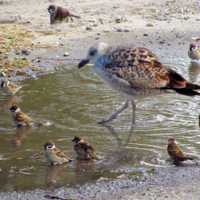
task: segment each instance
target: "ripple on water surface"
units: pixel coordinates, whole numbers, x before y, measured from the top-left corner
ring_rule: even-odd
[[[131,107],[118,116],[117,120],[106,125],[99,125],[95,122],[108,118],[125,103],[126,97],[118,94],[105,85],[95,73],[91,66],[87,66],[78,70],[76,65],[73,66],[63,66],[61,71],[41,77],[37,80],[30,79],[23,82],[23,84],[29,84],[29,87],[25,87],[13,97],[0,100],[1,109],[0,134],[1,147],[0,150],[1,165],[0,188],[3,191],[22,190],[40,188],[82,185],[87,182],[94,182],[101,177],[114,178],[118,176],[117,172],[129,171],[136,172],[132,177],[139,177],[141,168],[166,167],[171,165],[166,149],[169,137],[174,137],[178,141],[181,148],[187,155],[198,157],[200,151],[199,136],[198,118],[200,111],[199,101],[200,97],[193,98],[175,94],[170,94],[148,98],[140,100],[136,100],[136,127],[131,130],[131,123],[132,111]],[[33,155],[43,153],[43,144],[48,140],[53,140],[56,144],[58,148],[67,153],[68,157],[75,158],[72,140],[75,135],[80,135],[87,141],[95,146],[97,155],[104,160],[96,161],[81,161],[59,166],[48,166],[44,156],[40,156],[36,159]],[[19,104],[23,112],[35,119],[45,123],[49,121],[52,125],[50,127],[30,128],[29,127],[17,128],[12,120],[10,112],[8,108],[13,102]],[[187,73],[189,62],[179,58],[171,58],[163,62],[172,67],[188,79]]]

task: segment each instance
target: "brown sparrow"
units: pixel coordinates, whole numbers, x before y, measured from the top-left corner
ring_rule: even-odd
[[[200,58],[200,51],[199,47],[195,44],[190,44],[189,51],[188,49],[188,54],[189,58],[195,60],[199,60]]]
[[[42,123],[35,120],[31,118],[22,112],[19,106],[17,105],[13,105],[10,109],[12,113],[12,117],[15,123],[19,126],[33,125],[37,125],[38,126],[42,125]]]
[[[50,14],[50,22],[52,25],[55,21],[59,21],[62,22],[65,18],[67,23],[68,19],[68,16],[71,20],[72,22],[73,20],[73,18],[71,17],[82,18],[79,16],[71,14],[68,10],[67,12],[67,9],[54,5],[50,5],[47,9],[48,9],[48,11]]]
[[[178,144],[174,138],[169,138],[168,143],[168,145],[167,150],[169,155],[174,162],[179,162],[187,160],[193,160],[193,158],[187,157],[186,158],[183,152],[178,145]]]
[[[86,160],[92,158],[98,160],[99,160],[98,156],[96,154],[93,146],[88,143],[84,142],[83,138],[78,136],[77,136],[72,140],[74,143],[74,150],[76,153],[78,157],[77,158],[82,160]]]
[[[2,79],[1,82],[1,87],[2,91],[3,91],[9,94],[14,94],[20,89],[24,86],[27,86],[25,85],[18,85],[13,83],[6,79]]]
[[[87,57],[78,64],[78,68],[82,67],[88,63],[93,63],[95,71],[107,85],[117,92],[126,96],[127,98],[126,102],[122,108],[120,109],[108,119],[97,122],[100,124],[109,122],[117,118],[118,115],[127,108],[130,100],[132,107],[132,124],[135,124],[135,117],[136,105],[133,99],[140,99],[168,93],[168,92],[173,91],[180,94],[190,96],[200,95],[195,89],[200,89],[200,85],[189,83],[184,77],[179,74],[174,70],[166,66],[160,62],[157,56],[153,52],[146,48],[142,47],[136,47],[131,44],[127,46],[112,47],[108,43],[100,42],[95,44],[88,50]]]
[[[70,161],[70,158],[69,158],[57,148],[56,148],[55,144],[51,141],[47,141],[44,145],[45,153],[46,158],[48,162],[48,164],[54,165],[58,164],[62,164]]]

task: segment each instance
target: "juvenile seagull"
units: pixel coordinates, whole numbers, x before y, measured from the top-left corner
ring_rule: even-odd
[[[127,100],[124,106],[108,119],[97,123],[101,124],[109,122],[116,118],[118,114],[125,110],[128,106],[129,101],[131,101],[132,105],[133,112],[132,123],[135,124],[135,114],[136,106],[133,99],[139,99],[150,96],[166,93],[170,89],[180,94],[190,96],[200,95],[200,93],[193,90],[200,89],[200,85],[197,85],[187,82],[182,76],[172,69],[165,66],[160,62],[158,58],[153,52],[146,48],[142,47],[136,47],[132,45],[131,46],[112,48],[107,44],[103,42],[99,42],[90,48],[88,52],[87,57],[79,63],[78,68],[82,67],[88,63],[94,63],[94,69],[97,74],[101,77],[104,82],[114,90],[118,92],[127,96]]]

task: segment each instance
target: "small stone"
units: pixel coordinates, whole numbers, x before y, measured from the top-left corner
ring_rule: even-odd
[[[97,35],[102,35],[99,33],[97,33]]]
[[[65,51],[64,56],[69,56],[69,54],[70,53],[66,52]]]
[[[109,29],[105,29],[103,32],[107,33],[111,31]]]
[[[146,23],[146,27],[153,27],[155,25],[152,23],[148,23],[147,25]]]
[[[144,33],[143,36],[148,36],[148,34],[146,33]]]
[[[61,29],[60,28],[56,28],[56,31],[61,31]]]
[[[94,30],[92,28],[87,26],[86,29],[87,30]]]
[[[121,21],[122,17],[121,19],[121,16],[119,16],[114,20],[117,21]]]
[[[96,22],[98,21],[94,18],[92,19],[86,20],[89,22]]]
[[[130,29],[128,28],[124,28],[123,31],[126,32],[130,32]]]
[[[93,27],[97,27],[99,25],[97,24],[93,24]]]
[[[94,11],[96,12],[94,13],[98,15],[102,13],[101,12],[100,10],[96,10],[98,11]]]
[[[198,18],[195,20],[200,21],[200,19]]]
[[[22,54],[29,55],[31,53],[26,50],[22,50]]]
[[[117,32],[122,32],[123,31],[120,27],[118,30],[117,28]]]

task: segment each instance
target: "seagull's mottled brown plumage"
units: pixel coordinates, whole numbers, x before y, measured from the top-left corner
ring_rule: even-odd
[[[133,45],[122,47],[113,48],[105,43],[101,42],[96,44],[89,49],[87,57],[79,63],[78,68],[82,67],[89,62],[94,63],[94,69],[97,74],[102,78],[102,80],[114,90],[127,96],[127,102],[118,112],[113,115],[107,120],[98,123],[106,123],[111,121],[116,118],[118,114],[128,107],[129,100],[131,101],[133,109],[133,117],[132,121],[135,125],[135,104],[133,99],[139,99],[150,96],[161,94],[166,92],[169,90],[173,90],[180,94],[191,96],[200,95],[200,93],[193,90],[200,89],[200,86],[187,82],[182,76],[172,69],[162,64],[154,53],[148,49],[143,47],[136,47]]]

